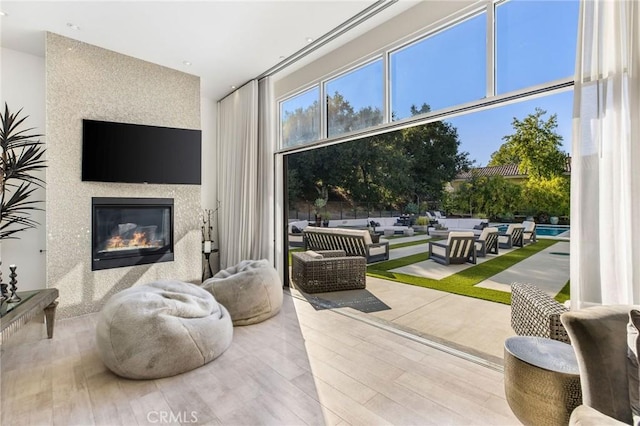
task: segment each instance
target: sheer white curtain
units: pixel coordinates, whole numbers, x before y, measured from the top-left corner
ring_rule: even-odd
[[[274,259],[274,185],[274,155],[276,146],[275,125],[275,117],[273,105],[272,86],[271,77],[266,77],[259,81],[259,92],[258,140],[259,144],[258,151],[258,204],[256,213],[261,227],[254,241],[253,253],[258,257],[268,259],[273,265]]]
[[[218,147],[217,154],[218,172],[218,195],[220,203],[218,226],[220,265],[222,269],[236,264],[242,260],[267,258],[273,263],[273,165],[274,139],[272,135],[271,99],[270,80],[263,80],[260,84],[254,79],[219,102],[218,107]]]
[[[640,3],[636,0],[589,0],[581,2],[580,33],[578,42],[573,126],[571,208],[571,297],[573,310],[595,304],[640,304],[640,29]]]

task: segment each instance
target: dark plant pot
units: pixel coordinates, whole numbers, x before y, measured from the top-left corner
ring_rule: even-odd
[[[323,221],[322,223],[323,227],[329,227],[329,221]]]
[[[371,236],[372,242],[375,243],[379,243],[380,237],[380,235],[378,234],[372,233]]]

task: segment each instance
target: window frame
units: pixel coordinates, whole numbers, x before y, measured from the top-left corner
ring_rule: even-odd
[[[489,0],[482,4],[475,4],[461,9],[447,18],[426,27],[418,33],[403,38],[356,61],[305,85],[303,89],[288,93],[275,100],[278,107],[278,125],[276,154],[288,154],[344,142],[439,120],[443,120],[474,111],[479,111],[504,104],[563,91],[574,85],[574,77],[564,78],[497,95],[496,90],[497,67],[496,60],[496,7],[510,0]],[[472,18],[482,13],[486,13],[486,98],[465,103],[394,121],[391,116],[391,84],[390,55]],[[334,136],[328,138],[327,119],[327,108],[325,88],[326,83],[339,77],[371,63],[381,57],[383,61],[383,121],[380,125]],[[282,146],[281,104],[312,87],[318,87],[320,94],[320,135],[316,141],[288,147]]]

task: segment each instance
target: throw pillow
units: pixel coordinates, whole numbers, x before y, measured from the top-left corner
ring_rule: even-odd
[[[630,321],[627,327],[628,358],[627,369],[629,385],[629,391],[630,403],[633,416],[633,425],[640,425],[640,366],[638,358],[640,351],[640,340],[639,336],[640,324],[640,311],[634,309],[629,312]]]
[[[476,225],[472,228],[478,230],[482,230],[483,228],[483,226],[481,225]]]
[[[322,259],[323,257],[323,255],[314,251],[310,250],[306,250],[305,254],[314,259]]]
[[[295,225],[292,225],[292,233],[295,234],[302,233],[302,230]]]

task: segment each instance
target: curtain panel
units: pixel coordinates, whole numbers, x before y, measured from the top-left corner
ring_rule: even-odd
[[[590,0],[581,2],[580,25],[577,55],[572,146],[571,229],[571,290],[572,310],[596,304],[640,304],[640,32],[640,3],[635,0]]]
[[[274,179],[273,161],[275,148],[271,84],[271,80],[267,78],[260,81],[253,80],[226,97],[218,103],[218,131],[217,148],[219,213],[218,230],[220,245],[220,267],[223,269],[248,259],[267,259],[273,264],[274,219],[273,215]]]

